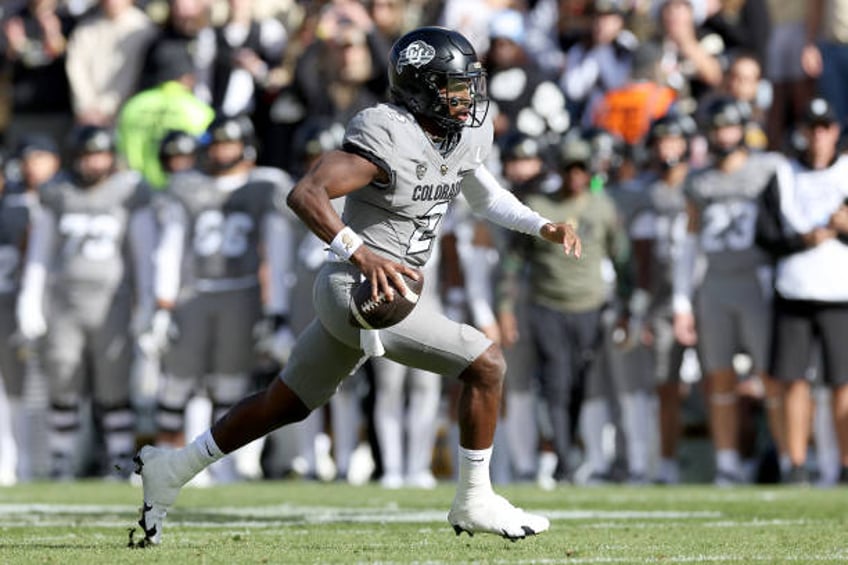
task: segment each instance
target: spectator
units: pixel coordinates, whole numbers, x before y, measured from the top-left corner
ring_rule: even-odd
[[[590,32],[567,51],[565,71],[560,79],[560,84],[567,97],[572,117],[575,122],[588,125],[592,117],[589,111],[606,92],[623,86],[630,79],[633,54],[638,45],[638,41],[632,33],[625,28],[623,0],[593,0],[590,5],[591,27]]]
[[[619,137],[626,143],[632,145],[642,142],[648,132],[651,122],[667,114],[677,98],[677,92],[662,82],[659,71],[661,53],[654,44],[646,44],[639,47],[633,56],[631,74],[624,84],[608,91],[598,98],[594,107],[590,109],[589,115],[592,123]]]
[[[805,44],[802,54],[802,65],[805,72],[811,77],[818,80],[818,87],[822,95],[833,107],[840,124],[845,124],[848,119],[848,69],[848,15],[848,1],[844,0],[810,0],[806,5],[806,27]]]
[[[373,22],[376,32],[382,35],[385,43],[392,44],[408,29],[409,25],[408,18],[409,2],[406,0],[369,0],[367,3],[369,10],[369,14]]]
[[[113,138],[109,131],[87,125],[76,131],[72,139],[74,177],[48,185],[42,192],[42,209],[33,224],[17,310],[19,330],[27,340],[44,336],[44,366],[49,380],[51,478],[68,480],[76,475],[76,437],[80,430],[80,408],[89,391],[103,435],[109,464],[103,471],[115,478],[128,478],[133,469],[131,458],[135,446],[134,415],[130,405],[129,378],[134,343],[132,332],[145,326],[152,312],[152,243],[157,232],[148,189],[136,172],[117,172]],[[47,296],[49,311],[43,309]]]
[[[747,109],[747,115],[745,138],[745,144],[752,150],[764,150],[768,144],[766,133],[767,124],[766,119],[766,109],[761,104],[761,87],[762,69],[760,63],[752,53],[739,51],[733,54],[721,88],[705,96],[702,105],[702,114],[704,108],[709,107],[712,101],[723,96],[730,96],[743,104]]]
[[[686,182],[688,230],[675,266],[673,306],[675,338],[686,346],[697,345],[708,403],[710,430],[716,457],[715,484],[722,486],[738,484],[744,480],[739,451],[740,435],[737,388],[738,377],[733,364],[733,355],[744,351],[751,357],[751,373],[761,380],[765,390],[769,424],[775,446],[784,454],[780,386],[767,376],[766,360],[770,322],[770,296],[764,283],[769,263],[768,258],[755,244],[756,201],[774,170],[775,160],[773,156],[750,152],[744,143],[746,113],[735,99],[719,98],[707,110],[707,135],[714,161],[712,165],[691,175]],[[701,252],[706,259],[706,271],[700,284],[694,309],[692,303],[695,263]]]
[[[814,95],[814,83],[805,73],[801,63],[801,59],[806,37],[805,22],[808,3],[799,2],[785,2],[781,0],[769,0],[768,4],[773,26],[772,32],[769,38],[765,62],[765,77],[771,84],[773,98],[767,121],[767,135],[770,149],[777,150],[788,148],[788,126],[795,123],[803,114],[804,105]]]
[[[159,158],[160,142],[168,130],[178,129],[196,135],[203,133],[215,115],[212,108],[192,94],[192,87],[195,83],[194,66],[188,53],[181,46],[172,46],[167,50],[163,48],[156,49],[156,79],[158,85],[137,94],[127,101],[118,118],[118,142],[120,151],[131,168],[141,172],[155,190],[163,189],[167,181],[167,175],[163,172]]]
[[[496,138],[514,128],[535,136],[550,134],[557,138],[569,128],[570,120],[565,108],[565,97],[554,82],[547,80],[533,60],[529,58],[524,48],[525,31],[522,13],[515,10],[504,10],[493,14],[489,28],[490,48],[485,60],[489,81],[488,87],[490,97],[494,103],[495,129]]]
[[[659,28],[660,34],[657,40],[662,50],[661,71],[665,79],[664,83],[678,91],[680,99],[688,99],[688,106],[682,109],[687,113],[693,113],[697,102],[705,93],[721,84],[723,73],[718,56],[723,51],[723,45],[705,39],[702,32],[697,28],[692,0],[662,0],[659,12]]]
[[[823,358],[823,380],[832,391],[834,423],[841,454],[840,483],[848,483],[848,419],[846,415],[848,360],[842,338],[848,318],[848,295],[843,284],[848,266],[848,247],[844,244],[848,231],[848,207],[845,203],[848,196],[844,181],[848,158],[838,155],[839,123],[832,105],[820,97],[811,101],[803,121],[802,131],[808,147],[801,157],[783,165],[772,179],[762,202],[770,204],[764,211],[758,225],[758,241],[777,258],[774,335],[771,351],[772,373],[785,384],[786,436],[788,454],[792,467],[785,479],[789,484],[809,483],[809,471],[806,465],[811,419],[810,383],[806,376],[812,360],[814,343],[820,345]],[[833,470],[821,469],[823,476],[830,475]]]
[[[344,124],[358,111],[375,102],[383,100],[387,91],[386,56],[390,46],[383,44],[383,37],[375,32],[367,12],[359,3],[349,0],[327,6],[321,13],[315,29],[316,40],[305,47],[303,54],[295,63],[292,85],[280,93],[274,103],[271,119],[275,120],[267,145],[274,148],[266,152],[265,159],[287,171],[298,164],[292,161],[291,141],[299,125],[307,118],[324,117]]]
[[[42,132],[57,140],[63,140],[71,128],[72,122],[69,85],[65,70],[66,43],[75,22],[66,13],[57,7],[57,0],[29,0],[26,4],[10,14],[3,20],[2,49],[11,74],[12,100],[10,121],[7,132],[7,143],[14,147],[20,136],[27,132]]]
[[[702,32],[713,33],[721,37],[725,52],[745,51],[753,54],[755,59],[762,64],[766,57],[767,45],[771,31],[771,23],[768,0],[705,0],[706,6],[706,19],[701,25]]]
[[[194,94],[205,103],[212,103],[213,64],[215,57],[216,41],[214,31],[210,24],[212,0],[168,0],[168,15],[164,26],[152,42],[145,55],[140,88],[145,89],[158,85],[157,73],[161,61],[166,59],[158,53],[160,50],[167,54],[172,54],[182,49],[190,58],[195,77],[195,81],[192,87]]]
[[[253,0],[228,0],[229,16],[224,24],[215,28],[216,47],[212,73],[212,105],[216,110],[228,116],[253,113],[262,99],[262,93],[268,77],[269,70],[280,62],[287,38],[286,30],[278,20],[271,18],[259,21],[252,17]]]
[[[153,25],[144,13],[133,5],[132,0],[100,0],[98,11],[87,18],[74,30],[69,40],[66,68],[71,87],[74,115],[78,123],[105,126],[113,126],[120,108],[129,97],[136,92],[144,53],[155,32]]]

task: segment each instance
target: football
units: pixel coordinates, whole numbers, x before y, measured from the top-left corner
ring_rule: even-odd
[[[409,315],[415,307],[422,291],[424,283],[423,274],[419,272],[419,277],[417,281],[406,275],[402,275],[406,288],[403,292],[396,292],[393,301],[387,301],[383,292],[379,292],[377,301],[372,299],[372,286],[369,280],[362,281],[354,287],[351,297],[350,306],[350,321],[353,326],[364,329],[381,329],[397,324]]]

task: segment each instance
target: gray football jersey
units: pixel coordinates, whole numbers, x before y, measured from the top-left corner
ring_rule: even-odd
[[[493,130],[490,120],[478,128],[464,128],[457,146],[445,156],[441,154],[407,110],[390,104],[381,104],[358,113],[348,125],[343,146],[345,150],[365,157],[386,171],[390,178],[386,185],[370,184],[348,195],[343,214],[343,221],[359,234],[369,248],[398,262],[420,267],[426,263],[431,253],[442,220],[453,200],[460,192],[461,180],[484,162],[492,146]]]
[[[37,203],[35,196],[30,194],[15,193],[0,195],[0,293],[8,293],[15,292],[19,285],[22,266],[22,256],[27,237],[30,222],[33,210]]]
[[[257,275],[261,259],[259,252],[263,219],[270,211],[292,216],[285,201],[292,184],[290,177],[281,170],[268,168],[257,168],[252,170],[243,184],[232,190],[223,190],[214,178],[197,172],[173,175],[162,208],[164,214],[177,214],[186,227],[181,280],[186,287],[198,279],[209,280],[238,279]]]
[[[758,206],[757,199],[776,170],[777,156],[769,154],[752,153],[742,168],[728,175],[712,167],[692,173],[686,181],[685,190],[687,196],[699,212],[700,222],[699,240],[701,249],[708,259],[708,274],[729,273],[753,270],[769,263],[769,258],[754,242]]]
[[[51,269],[54,288],[57,292],[94,292],[101,296],[107,296],[122,288],[128,289],[132,267],[129,261],[128,225],[133,212],[151,203],[151,190],[136,171],[117,172],[97,185],[84,188],[77,186],[70,180],[47,186],[41,194],[42,206],[55,214],[57,236],[54,241]]]
[[[680,245],[685,236],[687,223],[686,202],[682,186],[672,187],[655,175],[639,178],[638,186],[620,190],[622,197],[615,199],[626,220],[628,235],[632,240],[648,239],[653,241],[650,274],[651,293],[655,302],[661,302],[671,298],[672,263],[680,249]]]

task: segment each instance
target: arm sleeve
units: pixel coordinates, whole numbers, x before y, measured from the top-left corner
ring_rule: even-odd
[[[537,236],[543,226],[552,222],[531,209],[522,203],[510,192],[502,187],[492,174],[485,166],[481,165],[474,172],[475,182],[462,182],[462,191],[473,211],[478,214],[503,227],[526,234]]]
[[[693,280],[698,253],[698,235],[689,231],[682,242],[680,253],[673,264],[672,283],[673,288],[672,305],[674,313],[688,313],[692,311]]]
[[[266,313],[281,314],[288,314],[291,310],[291,289],[295,283],[293,273],[295,262],[295,234],[292,224],[278,213],[270,213],[265,216],[262,229],[266,252],[266,259],[269,270],[269,287],[267,295],[268,302],[265,306]]]
[[[756,244],[769,253],[772,257],[777,258],[806,249],[801,235],[789,230],[781,211],[781,201],[779,177],[776,173],[770,180],[768,184],[759,197],[755,237]]]
[[[175,302],[179,293],[181,266],[184,251],[186,228],[186,218],[184,212],[176,201],[164,204],[161,222],[162,226],[158,245],[155,252],[154,261],[155,270],[154,291],[157,300],[171,303]]]
[[[39,305],[43,302],[47,279],[47,273],[50,267],[50,253],[56,234],[56,216],[51,210],[41,207],[35,215],[31,230],[27,253],[27,258],[23,273],[19,301]]]

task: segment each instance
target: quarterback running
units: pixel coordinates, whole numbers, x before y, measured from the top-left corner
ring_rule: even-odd
[[[314,293],[317,317],[300,336],[282,373],[267,389],[242,400],[208,430],[182,449],[143,447],[135,459],[142,478],[144,503],[140,521],[147,543],[160,544],[164,519],[184,484],[198,472],[230,452],[282,426],[304,419],[332,396],[341,382],[369,356],[381,356],[417,368],[460,379],[462,386],[458,409],[460,433],[458,488],[447,519],[457,533],[490,533],[514,540],[548,530],[549,519],[523,511],[495,493],[490,482],[489,468],[506,364],[500,348],[479,331],[419,305],[403,321],[382,330],[360,330],[348,321],[352,288],[362,280],[370,280],[375,300],[381,291],[391,298],[404,287],[402,276],[416,277],[429,258],[443,217],[461,191],[475,212],[502,226],[561,245],[565,254],[581,255],[581,243],[572,225],[551,222],[520,203],[483,165],[493,144],[492,123],[487,118],[486,76],[471,43],[457,32],[439,27],[423,27],[405,34],[392,46],[389,65],[390,103],[376,105],[357,114],[348,125],[342,149],[326,153],[290,191],[286,201],[308,228],[329,245],[328,259],[317,276]],[[330,200],[346,196],[342,217],[335,212]]]

